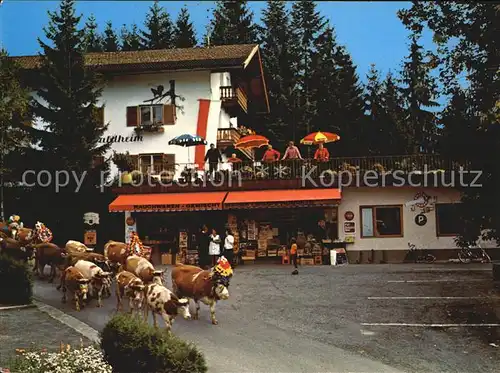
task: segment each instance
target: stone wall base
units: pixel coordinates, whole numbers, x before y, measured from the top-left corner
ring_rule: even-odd
[[[412,262],[412,259],[408,255],[408,250],[375,250],[353,251],[347,250],[349,261],[352,264],[367,264],[371,263],[375,264],[388,263],[399,263]],[[449,261],[450,259],[454,259],[458,260],[458,249],[435,249],[428,252],[435,256],[437,261]],[[484,249],[490,256],[492,260],[500,260],[500,248]]]

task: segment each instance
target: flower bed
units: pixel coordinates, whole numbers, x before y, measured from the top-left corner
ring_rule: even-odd
[[[93,346],[83,347],[72,350],[69,344],[65,349],[61,348],[61,352],[47,352],[47,350],[27,352],[23,350],[16,350],[19,354],[11,365],[10,369],[12,373],[18,372],[23,373],[112,373],[112,368],[104,359],[101,350]]]

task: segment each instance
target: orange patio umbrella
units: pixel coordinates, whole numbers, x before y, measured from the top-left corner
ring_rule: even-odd
[[[319,132],[314,132],[308,135],[301,140],[301,144],[308,145],[315,145],[321,143],[327,143],[334,142],[340,140],[340,136],[334,133],[317,131]]]
[[[260,147],[265,146],[269,144],[269,139],[263,136],[259,135],[248,135],[243,137],[235,144],[235,148],[238,149],[251,149]]]

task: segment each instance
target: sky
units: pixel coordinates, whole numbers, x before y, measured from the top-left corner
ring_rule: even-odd
[[[335,29],[338,42],[346,46],[357,66],[360,79],[366,82],[366,75],[372,63],[376,65],[383,77],[389,70],[396,73],[400,69],[401,63],[408,52],[408,33],[397,16],[397,10],[411,6],[411,2],[358,1],[341,1],[335,2],[323,1],[317,3],[317,8],[324,17],[329,20]],[[6,49],[10,55],[36,55],[40,50],[36,37],[43,37],[42,28],[48,24],[47,10],[56,10],[60,2],[48,0],[4,0],[0,6],[0,46]],[[100,30],[104,29],[106,21],[110,20],[117,31],[125,24],[129,25],[135,23],[142,27],[148,8],[152,5],[153,1],[77,1],[77,12],[83,15],[83,20],[91,14],[96,17]],[[209,22],[214,1],[160,1],[161,5],[175,18],[182,7],[187,6],[200,40]],[[262,1],[250,1],[249,5],[258,21],[266,3]],[[430,35],[425,33],[421,43],[427,48],[434,49]],[[18,26],[22,21],[22,27]]]

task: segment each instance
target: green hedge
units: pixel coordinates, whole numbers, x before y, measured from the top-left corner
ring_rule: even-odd
[[[163,328],[156,329],[142,320],[127,314],[117,314],[106,324],[101,334],[101,345],[106,361],[112,366],[115,373],[148,373],[152,372],[159,373],[199,373],[208,372],[204,356],[193,346],[166,332]]]
[[[7,305],[18,305],[29,304],[32,302],[33,288],[33,281],[32,272],[28,267],[27,263],[16,260],[9,256],[4,254],[0,254],[0,282],[1,286],[0,295],[0,304]]]

